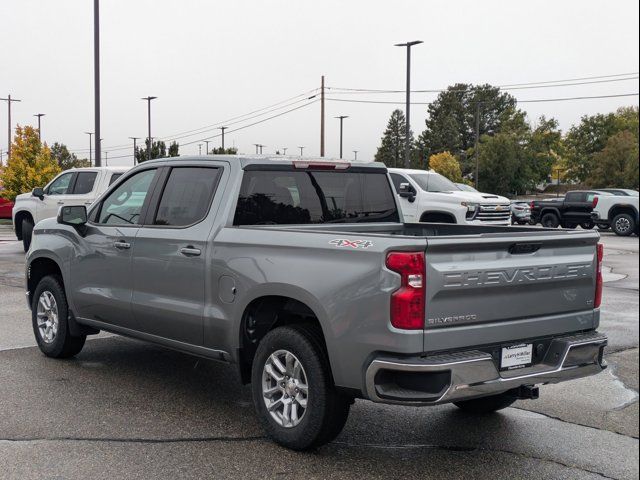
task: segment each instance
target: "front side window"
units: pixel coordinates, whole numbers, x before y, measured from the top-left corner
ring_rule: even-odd
[[[216,187],[219,172],[219,168],[193,167],[176,167],[171,170],[162,195],[154,221],[154,225],[177,226],[187,226],[201,221],[207,213]]]
[[[400,191],[400,185],[403,183],[409,183],[409,182],[406,178],[401,175],[394,173],[390,173],[390,174],[396,193]]]
[[[47,191],[48,195],[64,195],[68,193],[69,187],[74,174],[70,172],[60,176],[53,181],[49,187]]]
[[[121,173],[113,173],[109,181],[109,186],[110,186],[119,178],[124,174],[120,172]]]
[[[85,194],[90,193],[93,189],[95,181],[97,176],[97,172],[78,172],[77,176],[73,191],[73,194]]]
[[[139,223],[141,211],[149,190],[156,171],[155,169],[141,171],[129,178],[116,188],[102,203],[97,223],[104,224],[132,225]]]
[[[410,176],[418,185],[423,190],[429,192],[444,192],[459,191],[459,188],[451,181],[442,175],[435,173],[426,173],[422,174],[410,174]]]
[[[378,172],[298,171],[245,171],[234,219],[234,225],[316,224],[323,223],[377,222],[395,222],[399,221],[394,195],[385,171]]]

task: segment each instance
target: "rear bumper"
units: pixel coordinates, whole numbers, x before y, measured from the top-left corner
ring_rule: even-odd
[[[375,358],[369,365],[365,374],[366,391],[368,398],[376,402],[415,405],[432,405],[464,400],[501,393],[525,385],[557,383],[598,373],[607,367],[603,357],[603,351],[608,337],[596,332],[554,338],[542,361],[528,368],[500,372],[493,357],[489,353],[473,350],[429,357],[405,358],[383,356]]]

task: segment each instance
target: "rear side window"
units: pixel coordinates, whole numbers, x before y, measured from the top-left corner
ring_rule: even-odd
[[[565,201],[570,202],[576,202],[585,201],[586,194],[583,192],[568,192],[565,197]]]
[[[122,173],[113,173],[109,181],[109,186],[110,186],[119,178],[124,174]]]
[[[73,194],[86,194],[92,191],[94,186],[95,181],[97,176],[97,172],[79,172],[77,175],[75,184]]]
[[[373,222],[399,222],[394,196],[386,172],[350,172],[305,170],[301,171],[245,171],[234,219],[234,225],[314,224],[325,223]]]
[[[171,226],[184,226],[191,225],[200,221],[205,217],[208,211],[216,188],[219,172],[219,168],[195,167],[176,167],[171,170],[164,189],[153,224]]]

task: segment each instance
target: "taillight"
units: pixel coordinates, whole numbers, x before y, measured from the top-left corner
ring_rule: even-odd
[[[601,306],[603,286],[602,266],[604,251],[604,247],[602,243],[597,243],[597,262],[596,279],[596,283],[594,303],[594,307],[597,308]]]
[[[386,262],[387,268],[401,275],[401,287],[391,294],[391,324],[398,329],[415,330],[424,329],[425,297],[425,258],[423,252],[391,252],[387,255]]]
[[[532,200],[530,203],[530,207],[533,211],[534,206],[534,202]]]
[[[592,204],[592,208],[595,209],[598,203],[599,199],[598,195],[597,197],[596,195],[593,199]]]

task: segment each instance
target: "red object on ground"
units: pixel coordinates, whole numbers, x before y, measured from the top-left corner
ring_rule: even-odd
[[[0,219],[11,219],[12,215],[12,209],[14,205],[14,203],[10,201],[0,197]]]

